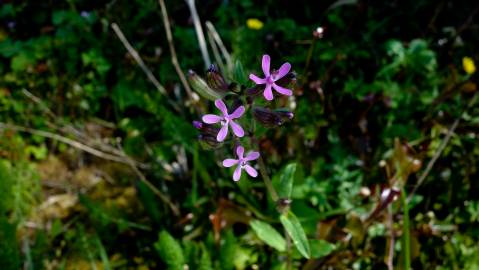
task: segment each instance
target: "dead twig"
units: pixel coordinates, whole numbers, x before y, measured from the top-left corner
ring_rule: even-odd
[[[165,203],[168,205],[175,216],[180,216],[180,212],[178,207],[170,200],[168,196],[164,194],[155,186],[149,181],[147,180],[145,176],[138,168],[135,163],[131,162],[127,163],[135,173],[144,184],[157,196]],[[120,145],[119,144],[120,151],[124,151]]]
[[[197,37],[205,66],[206,70],[211,64],[211,62],[207,47],[205,38],[201,24],[197,10],[195,4],[195,0],[186,0],[186,2],[189,8],[192,18],[197,36]]]
[[[5,129],[12,130],[20,132],[24,132],[43,137],[62,142],[71,146],[98,157],[104,159],[121,163],[125,164],[129,164],[132,162],[138,166],[142,167],[146,167],[146,165],[133,160],[126,156],[120,156],[107,153],[104,152],[82,143],[60,135],[46,131],[39,130],[21,126],[10,124],[0,122],[0,130]]]
[[[146,75],[148,79],[156,88],[161,94],[167,96],[167,92],[165,88],[161,84],[153,74],[152,72],[146,65],[142,59],[139,54],[132,46],[124,35],[120,28],[116,23],[112,23],[111,26],[114,31],[124,46]],[[170,104],[176,111],[180,111],[178,105],[174,103],[168,97],[167,99]]]
[[[463,114],[475,104],[478,94],[475,94],[460,114],[455,120],[449,129],[446,135],[442,141],[440,145],[427,165],[426,168],[421,175],[413,189],[410,193],[407,199],[407,202],[411,202],[410,201],[413,195],[414,195],[418,188],[424,181],[430,172],[436,162],[449,142],[460,121],[463,116]]]
[[[147,77],[153,84],[161,94],[166,95],[167,95],[167,91],[166,90],[159,82],[150,70],[143,61],[138,52],[134,49],[126,38],[123,33],[119,27],[116,23],[112,23],[111,26],[114,31],[129,53],[134,59],[143,71],[147,76]]]
[[[227,69],[230,70],[232,67],[232,59],[230,54],[226,48],[220,36],[216,30],[214,26],[210,21],[206,21],[205,24],[208,32],[214,40],[216,42],[210,42],[211,44],[216,43],[219,48],[224,58],[225,58],[226,64]]]
[[[171,31],[171,26],[169,22],[168,14],[166,8],[166,4],[165,6],[164,0],[159,0],[164,26],[166,33],[168,43],[171,55],[171,61],[172,63],[189,98],[193,101],[195,100],[193,93],[181,68],[179,64],[175,48]]]

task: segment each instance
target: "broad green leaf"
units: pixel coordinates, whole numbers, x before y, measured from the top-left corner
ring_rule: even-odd
[[[260,239],[267,244],[281,252],[284,252],[286,249],[286,242],[285,240],[279,232],[270,225],[264,222],[257,220],[253,220],[250,224],[252,228]]]
[[[311,254],[309,244],[305,233],[303,228],[301,224],[295,215],[291,212],[289,212],[280,216],[280,220],[287,232],[293,241],[294,244],[298,250],[304,257],[309,259]]]
[[[316,239],[312,239],[314,240],[310,240],[311,253],[311,257],[317,259],[328,255],[337,248],[336,247],[336,246],[324,240]]]
[[[290,198],[293,186],[293,184],[295,180],[295,176],[297,168],[297,164],[295,163],[291,163],[287,165],[286,166],[283,171],[279,178],[279,181],[277,185],[277,189],[278,195],[282,198]]]

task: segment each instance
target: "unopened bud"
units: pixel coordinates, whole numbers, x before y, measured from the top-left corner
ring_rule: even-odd
[[[205,136],[209,136],[216,137],[220,129],[214,126],[215,125],[207,124],[196,120],[194,121],[193,122],[193,126],[197,129],[198,129],[201,135]]]
[[[294,85],[296,82],[296,73],[294,72],[290,72],[283,77],[277,81],[275,83],[281,86],[286,87],[291,86],[289,85]]]
[[[210,88],[215,91],[217,91],[221,93],[226,93],[229,89],[228,90],[228,85],[220,71],[218,69],[216,65],[212,64],[207,71],[206,78],[207,83]]]
[[[196,120],[192,122],[193,126],[197,129],[201,129],[203,127],[203,123],[199,121],[196,121]]]
[[[254,97],[259,95],[262,91],[263,89],[264,91],[264,85],[257,85],[254,87],[250,88],[246,90],[246,94],[251,97]]]
[[[224,94],[214,90],[210,88],[206,82],[192,70],[188,70],[188,80],[192,88],[201,96],[212,101],[223,98]]]
[[[280,114],[266,108],[260,107],[256,107],[251,111],[253,111],[253,115],[255,119],[263,125],[267,127],[273,127],[281,125],[283,122],[282,118],[281,118]]]
[[[203,148],[208,150],[215,149],[221,146],[222,144],[222,143],[217,141],[216,136],[213,136],[204,134],[200,134],[198,137],[200,144]]]
[[[291,120],[294,116],[294,114],[290,111],[286,109],[276,109],[275,112],[281,117],[283,121]]]

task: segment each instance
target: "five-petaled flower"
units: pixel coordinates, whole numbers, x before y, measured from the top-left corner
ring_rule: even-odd
[[[252,177],[257,177],[258,173],[253,167],[248,164],[248,162],[254,160],[258,159],[260,155],[259,152],[249,152],[244,158],[244,147],[240,146],[236,147],[236,152],[238,159],[225,159],[223,162],[223,166],[226,167],[231,167],[235,165],[237,165],[237,166],[233,174],[233,180],[236,181],[240,180],[242,170],[245,169],[248,174]]]
[[[240,125],[233,121],[233,119],[236,119],[242,116],[245,111],[244,106],[239,106],[232,114],[228,114],[227,108],[224,102],[220,99],[217,100],[215,100],[215,106],[222,112],[222,116],[211,114],[204,115],[202,118],[203,122],[210,124],[214,124],[220,122],[222,126],[217,135],[217,141],[222,142],[228,134],[228,126],[231,126],[233,133],[238,137],[244,137],[244,130]]]
[[[262,62],[262,68],[265,78],[260,78],[254,74],[250,74],[249,78],[257,84],[260,85],[265,84],[266,86],[263,94],[266,99],[270,101],[273,100],[273,96],[272,87],[279,93],[284,95],[291,96],[292,94],[292,90],[279,86],[275,82],[287,75],[291,68],[291,66],[288,62],[283,64],[278,71],[274,71],[270,73],[270,55],[263,55]]]

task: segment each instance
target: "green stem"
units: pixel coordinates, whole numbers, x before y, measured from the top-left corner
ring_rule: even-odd
[[[260,156],[258,160],[259,167],[261,175],[267,189],[270,194],[273,201],[273,202],[277,203],[279,197],[276,191],[273,186],[268,174],[266,170],[266,167],[263,160],[261,156]]]
[[[267,172],[266,167],[261,155],[258,159],[258,163],[261,175],[267,189],[270,194],[273,201],[273,202],[277,203],[279,199],[279,197],[277,193],[272,184],[272,182]],[[259,151],[260,146],[258,141],[254,134],[256,127],[256,122],[255,122],[253,117],[251,118],[250,133],[251,133],[250,137],[251,143],[252,145],[256,145]],[[253,106],[253,102],[251,105],[250,103],[250,108],[254,107]]]
[[[403,207],[403,248],[402,246],[404,257],[404,268],[405,270],[409,270],[411,265],[410,250],[410,237],[409,210],[408,205],[407,198],[404,187],[403,187],[401,191],[401,200]]]
[[[317,39],[318,38],[313,38],[307,54],[305,67],[304,68],[303,73],[302,73],[304,77],[302,79],[301,85],[305,83],[306,81],[307,73],[306,73],[309,68],[313,53],[314,49]]]

